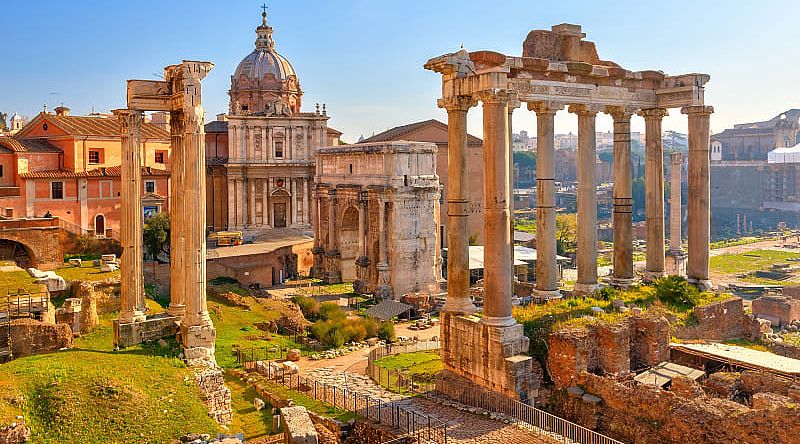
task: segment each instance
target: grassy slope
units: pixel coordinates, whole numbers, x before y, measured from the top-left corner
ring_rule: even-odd
[[[406,370],[407,373],[415,377],[430,377],[442,370],[443,366],[441,357],[437,351],[424,351],[422,352],[408,353],[404,354],[387,356],[375,361],[375,365],[391,370]]]
[[[112,272],[100,272],[99,267],[92,266],[91,262],[84,262],[81,267],[74,267],[68,266],[55,270],[57,274],[61,276],[68,282],[79,280],[96,281],[103,280],[107,278],[119,277],[119,270]],[[37,291],[42,287],[34,283],[34,279],[24,270],[16,271],[0,272],[0,295],[4,295],[8,292],[17,292],[18,289],[23,289],[27,291]]]
[[[78,442],[83,443],[166,442],[188,432],[216,432],[220,427],[208,416],[200,393],[192,380],[190,370],[174,356],[177,352],[174,343],[167,347],[149,346],[134,347],[117,352],[111,350],[112,336],[110,320],[114,315],[105,315],[102,320],[103,325],[94,332],[76,340],[71,350],[22,358],[0,365],[0,422],[7,423],[22,415],[31,427],[33,433],[32,442],[46,443]]]

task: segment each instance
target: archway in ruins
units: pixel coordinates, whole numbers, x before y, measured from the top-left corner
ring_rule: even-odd
[[[342,217],[341,227],[339,237],[339,246],[341,257],[341,263],[342,281],[347,282],[352,282],[357,278],[355,261],[358,255],[359,246],[358,243],[359,236],[358,229],[359,212],[356,207],[350,206],[345,211]]]
[[[36,261],[33,253],[29,247],[17,241],[6,239],[0,239],[0,261],[5,262],[13,262],[21,268],[28,268],[34,266]]]

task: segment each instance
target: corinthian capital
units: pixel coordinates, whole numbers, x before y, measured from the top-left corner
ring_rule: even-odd
[[[629,122],[632,116],[637,113],[637,108],[626,106],[607,106],[605,109],[605,113],[611,116],[615,122]]]
[[[576,114],[580,116],[584,116],[593,117],[601,110],[601,106],[591,105],[577,104],[573,104],[568,106],[568,112]]]
[[[648,118],[661,119],[664,117],[668,116],[668,110],[661,108],[652,108],[650,109],[643,109],[638,112],[638,115],[646,119]]]
[[[534,102],[528,102],[527,106],[530,111],[534,111],[538,116],[540,115],[555,114],[564,108],[565,104],[561,102],[545,101],[538,101]]]
[[[476,101],[470,96],[454,96],[452,97],[443,98],[438,100],[438,106],[447,110],[448,111],[468,111],[472,107],[476,105]]]
[[[127,109],[118,109],[112,111],[113,115],[119,120],[122,135],[134,131],[139,132],[143,121],[143,111]]]
[[[713,114],[714,110],[712,106],[688,106],[681,108],[681,113],[689,115],[708,115]]]
[[[516,94],[507,90],[497,89],[492,89],[490,90],[480,91],[475,95],[485,104],[496,104],[505,105],[514,100],[516,100]]]

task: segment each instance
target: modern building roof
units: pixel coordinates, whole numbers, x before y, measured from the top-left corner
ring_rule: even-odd
[[[73,178],[108,177],[121,177],[121,166],[113,166],[111,167],[104,167],[88,170],[84,172],[78,172],[66,170],[53,170],[37,171],[19,174],[19,177],[27,179]],[[149,167],[142,167],[142,174],[144,177],[163,176],[168,176],[171,174],[168,171]]]
[[[63,151],[45,139],[25,139],[21,140],[11,137],[0,137],[0,148],[4,148],[12,152],[22,152],[45,153],[60,153]]]
[[[365,312],[366,315],[382,320],[390,320],[395,317],[407,312],[413,308],[412,306],[395,300],[385,300],[376,305],[368,308]]]
[[[395,127],[370,137],[360,142],[380,142],[402,140],[405,136],[429,126],[434,126],[444,130],[446,134],[448,125],[436,119],[431,119],[429,120],[421,121]],[[467,139],[469,145],[482,145],[483,141],[481,139],[472,135],[468,134]]]
[[[29,129],[45,123],[55,126],[71,136],[78,136],[116,138],[120,138],[120,123],[117,117],[56,115],[45,113],[40,113],[16,135],[16,139],[24,139]],[[148,122],[143,122],[141,126],[141,139],[170,140],[170,134],[159,126]]]
[[[738,346],[716,343],[695,343],[691,344],[673,343],[669,348],[679,351],[704,358],[724,362],[739,367],[766,371],[781,375],[793,377],[800,377],[800,360],[786,357],[771,353]]]

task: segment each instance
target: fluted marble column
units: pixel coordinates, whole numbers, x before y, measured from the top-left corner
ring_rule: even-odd
[[[508,105],[509,95],[504,92],[482,93],[481,98],[483,104],[484,155],[484,302],[482,322],[487,325],[496,326],[509,326],[515,323],[512,316],[511,253],[509,245],[511,241],[509,195],[509,159],[510,153],[508,133]]]
[[[141,149],[140,138],[143,115],[142,111],[122,109],[114,111],[114,115],[119,119],[122,151],[121,186],[120,192],[121,198],[120,218],[121,243],[124,249],[121,258],[121,266],[120,323],[131,323],[145,320],[145,305],[143,275],[143,261],[142,232],[143,226],[141,170]]]
[[[533,293],[539,298],[556,298],[561,296],[558,286],[558,274],[556,232],[555,173],[554,126],[554,118],[557,111],[563,108],[563,104],[546,102],[533,102],[528,105],[529,109],[536,113],[537,121],[537,227],[536,238],[537,250],[536,273],[536,288]]]
[[[611,285],[620,288],[625,288],[631,285],[634,277],[633,270],[632,215],[632,181],[630,119],[634,111],[620,107],[610,107],[605,111],[612,116],[614,129],[614,160],[613,215],[613,267]]]
[[[645,174],[646,186],[646,230],[647,238],[645,280],[651,281],[663,276],[665,272],[665,260],[664,203],[663,162],[662,119],[669,113],[664,109],[646,109],[638,113],[645,119],[646,137],[646,170]]]
[[[689,144],[688,175],[688,186],[689,198],[687,204],[687,232],[688,242],[687,279],[703,290],[711,289],[712,285],[709,279],[710,206],[710,169],[709,146],[710,135],[709,130],[710,116],[713,112],[713,107],[707,106],[692,106],[682,108],[681,113],[688,115]]]
[[[577,249],[576,253],[577,271],[577,280],[574,287],[574,293],[580,295],[590,295],[599,289],[597,267],[597,208],[596,185],[596,135],[595,131],[597,110],[583,105],[570,105],[569,111],[578,115],[578,172],[577,221]]]
[[[235,218],[236,214],[235,199],[235,180],[228,177],[227,182],[227,195],[228,199],[227,203],[228,213],[228,219],[227,230],[233,230],[236,224],[236,220]]]
[[[172,197],[169,210],[171,227],[182,227],[186,224],[185,200],[182,194],[185,187],[185,157],[184,134],[185,129],[184,115],[182,111],[172,111],[170,117],[171,147],[171,169]],[[183,273],[185,261],[185,236],[183,231],[171,228],[170,233],[170,304],[168,310],[169,314],[180,318],[184,317],[186,293]]]
[[[681,188],[681,173],[683,157],[680,152],[672,152],[670,156],[670,220],[669,243],[670,251],[680,252],[682,247],[682,234],[681,232],[682,218],[681,205],[682,207]]]
[[[473,102],[471,97],[462,96],[449,99],[442,105],[448,111],[448,132],[447,235],[448,252],[447,257],[447,298],[443,311],[459,314],[470,314],[477,311],[469,296],[468,244],[468,208],[469,204],[468,189],[467,144],[467,113]]]
[[[514,296],[515,270],[514,263],[514,228],[515,222],[514,212],[515,208],[514,203],[514,177],[513,154],[513,127],[512,123],[513,111],[520,106],[520,102],[514,96],[508,101],[507,110],[508,114],[507,121],[507,128],[508,146],[509,154],[508,158],[509,162],[508,189],[509,213],[509,227],[511,235],[511,241],[509,246],[510,250],[510,264],[512,296]]]

